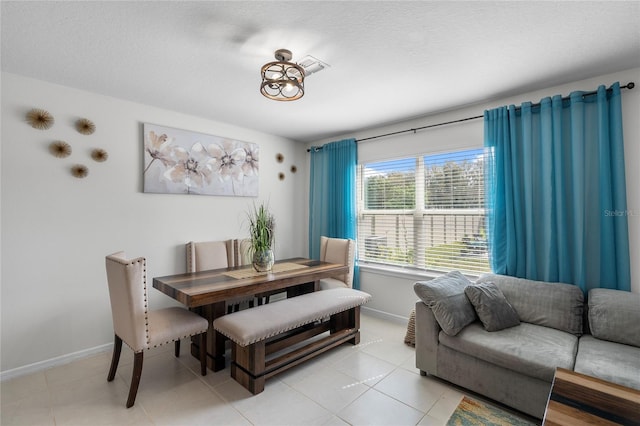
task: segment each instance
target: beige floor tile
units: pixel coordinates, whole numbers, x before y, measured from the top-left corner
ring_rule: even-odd
[[[367,390],[368,386],[359,383],[353,378],[330,367],[318,371],[302,380],[295,383],[292,387],[332,412],[336,413],[351,403]]]
[[[109,352],[105,352],[80,359],[68,364],[46,370],[45,374],[48,385],[57,385],[63,383],[69,383],[77,380],[99,375],[104,376],[105,380],[108,373],[111,353]]]
[[[362,352],[372,355],[391,363],[395,365],[401,365],[408,360],[413,360],[415,357],[415,350],[403,344],[400,344],[403,340],[392,340],[388,338],[380,338],[380,339],[373,341],[369,344],[365,345],[361,348]]]
[[[263,392],[256,395],[249,394],[244,398],[237,398],[231,404],[254,425],[320,425],[328,421],[334,414],[282,382],[276,382]]]
[[[375,385],[374,389],[384,393],[426,414],[443,395],[447,391],[447,387],[436,381],[427,377],[423,377],[418,374],[412,373],[403,369],[397,369]]]
[[[273,378],[292,386],[300,381],[305,379],[328,367],[339,365],[343,360],[358,350],[357,347],[349,344],[344,344],[313,358],[308,361],[277,375]]]
[[[409,347],[413,352],[414,355],[410,357],[401,364],[400,367],[408,371],[410,371],[416,374],[420,374],[420,370],[416,367],[415,353],[415,349],[410,347]]]
[[[349,426],[349,424],[344,421],[337,416],[333,416],[326,422],[321,425],[324,426]]]
[[[368,332],[380,337],[388,338],[392,340],[397,340],[402,342],[406,333],[407,324],[399,321],[390,321],[376,317],[377,316],[364,314],[365,315],[361,315],[361,327]]]
[[[10,403],[18,401],[33,394],[47,390],[47,384],[44,372],[38,372],[15,378],[11,380],[0,383],[0,401],[3,406]]]
[[[159,393],[148,392],[140,397],[140,403],[154,424],[159,425],[214,425],[218,424],[231,425],[250,425],[249,421],[208,387],[194,376],[195,382],[189,382],[165,392]]]
[[[49,396],[49,392],[47,389],[31,393],[11,402],[5,402],[4,397],[0,411],[0,425],[53,425],[54,423]]]
[[[173,406],[183,404],[203,398],[218,402],[223,402],[209,387],[191,372],[185,369],[178,373],[174,378],[169,380],[157,378],[147,381],[145,388],[139,388],[136,403],[140,402],[149,413],[163,412],[166,410],[171,410]]]
[[[373,386],[397,367],[395,365],[363,352],[359,351],[342,360],[340,363],[335,365],[336,369],[354,378],[359,382],[369,386]]]
[[[128,385],[121,378],[117,377],[111,382],[107,382],[106,376],[101,375],[78,379],[71,382],[60,382],[49,386],[52,408],[67,406],[82,405],[87,401],[96,399],[111,400],[118,402],[124,407],[128,393]]]
[[[193,373],[170,352],[166,352],[152,357],[144,357],[140,382],[140,389],[150,386],[154,386],[169,387],[175,384],[180,384],[185,380],[191,380]],[[118,366],[117,375],[121,377],[128,386],[130,386],[133,368],[133,364],[129,364]]]
[[[446,426],[448,419],[444,420],[437,418],[432,417],[427,414],[422,419],[418,424],[420,426]]]
[[[79,426],[120,425],[153,425],[140,405],[135,405],[129,409],[125,408],[125,399],[116,401],[112,399],[95,399],[82,402],[82,404],[70,405],[53,409],[56,426],[75,425]]]
[[[220,396],[225,401],[232,404],[252,397],[252,394],[245,388],[234,380],[226,381],[213,388],[214,392]],[[280,382],[272,380],[267,380],[265,387],[265,392]]]
[[[129,389],[127,384],[118,376],[111,382],[107,382],[106,377],[102,375],[94,376],[84,379],[80,379],[70,382],[59,382],[49,387],[53,414],[57,426],[64,425],[145,425],[152,424],[138,403],[127,410],[126,405]]]
[[[444,421],[446,422],[453,413],[464,396],[463,394],[453,389],[447,389],[442,396],[433,406],[428,412],[428,416],[434,419]]]
[[[415,425],[422,419],[424,413],[406,405],[374,389],[370,389],[344,409],[338,413],[339,417],[354,426],[361,425],[373,426],[378,425]]]

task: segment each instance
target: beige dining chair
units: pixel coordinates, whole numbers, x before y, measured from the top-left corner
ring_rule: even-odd
[[[231,240],[218,241],[190,242],[186,244],[187,272],[196,272],[213,269],[225,268],[239,265],[235,247],[236,240]],[[239,310],[242,303],[248,303],[250,308],[254,306],[254,296],[233,298],[226,301],[226,309],[228,313]]]
[[[200,352],[201,374],[206,376],[206,342],[208,321],[196,314],[180,307],[173,307],[149,311],[148,302],[146,271],[146,261],[144,257],[127,259],[123,251],[106,256],[106,269],[115,339],[112,360],[107,379],[110,383],[114,379],[118,365],[123,341],[134,351],[134,366],[126,408],[130,408],[134,404],[141,377],[144,351],[175,341],[175,356],[180,357],[180,339],[200,335]]]
[[[320,244],[320,260],[332,263],[348,265],[349,269],[347,273],[330,278],[320,279],[320,289],[324,290],[336,288],[351,288],[353,284],[354,267],[355,259],[355,241],[350,239],[330,238],[321,235]]]

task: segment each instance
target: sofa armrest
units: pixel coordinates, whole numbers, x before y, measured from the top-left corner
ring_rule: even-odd
[[[415,307],[416,314],[415,323],[415,337],[416,367],[422,371],[432,375],[437,375],[437,358],[438,336],[441,329],[431,309],[423,301],[417,300]]]

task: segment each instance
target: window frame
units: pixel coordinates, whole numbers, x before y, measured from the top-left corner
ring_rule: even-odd
[[[403,157],[374,160],[358,164],[357,175],[357,210],[358,224],[357,228],[358,242],[358,248],[361,253],[359,261],[361,265],[374,267],[391,268],[420,273],[447,272],[454,269],[458,269],[469,275],[476,275],[490,271],[488,256],[486,262],[486,270],[472,267],[466,268],[463,261],[456,268],[427,265],[427,256],[426,251],[428,247],[434,247],[427,244],[428,237],[422,238],[420,229],[426,228],[427,216],[444,215],[449,217],[449,214],[456,215],[471,216],[472,224],[475,216],[481,223],[483,229],[486,225],[486,206],[484,206],[484,179],[482,179],[482,190],[481,207],[463,208],[426,208],[426,171],[427,167],[425,158],[446,155],[455,158],[456,153],[471,153],[475,151],[482,153],[482,147],[475,146],[454,149],[449,151],[431,152],[409,155]],[[397,161],[405,162],[409,159],[415,159],[414,177],[415,181],[414,209],[376,209],[366,208],[366,173],[367,165]],[[376,214],[392,216],[391,215],[410,217],[412,221],[412,231],[411,250],[408,246],[405,251],[405,256],[412,256],[409,252],[413,250],[413,263],[403,262],[398,263],[366,258],[366,244],[369,238],[376,237],[362,235],[363,229],[362,221],[365,216],[375,216]],[[445,237],[445,243],[440,245],[446,245],[446,224],[443,230]],[[416,252],[420,253],[424,251],[424,256],[415,256]],[[472,238],[476,239],[478,234],[473,234]],[[468,161],[469,157],[461,160]],[[486,253],[486,239],[484,242]],[[486,238],[486,228],[484,232]]]

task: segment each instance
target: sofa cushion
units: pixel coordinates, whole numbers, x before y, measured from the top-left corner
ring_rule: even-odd
[[[602,289],[593,289],[589,292],[588,303],[588,315],[590,332],[596,338],[640,347],[640,294],[620,290]]]
[[[618,384],[640,390],[640,348],[633,346],[597,339],[590,335],[585,335],[580,338],[578,348],[575,365],[575,371],[581,373],[600,378]]]
[[[494,332],[485,331],[481,324],[476,322],[465,327],[457,336],[452,337],[440,332],[439,339],[440,343],[450,348],[507,369],[546,381],[552,382],[556,367],[560,367],[572,370],[578,345],[578,338],[572,334],[557,330],[552,328],[523,323],[518,327],[513,327]]]
[[[476,320],[476,315],[472,305],[467,298],[464,292],[464,288],[472,284],[464,275],[457,271],[453,271],[429,281],[422,281],[414,283],[414,290],[416,294],[425,304],[431,308],[438,323],[445,333],[454,336],[464,327]]]
[[[576,286],[571,284],[542,282],[495,274],[485,274],[475,282],[491,282],[495,283],[518,314],[520,321],[554,328],[574,334],[578,336],[582,334],[584,299],[583,292]]]
[[[518,315],[497,286],[489,281],[472,286],[465,287],[465,293],[472,304],[486,331],[496,331],[519,325],[520,321]]]

